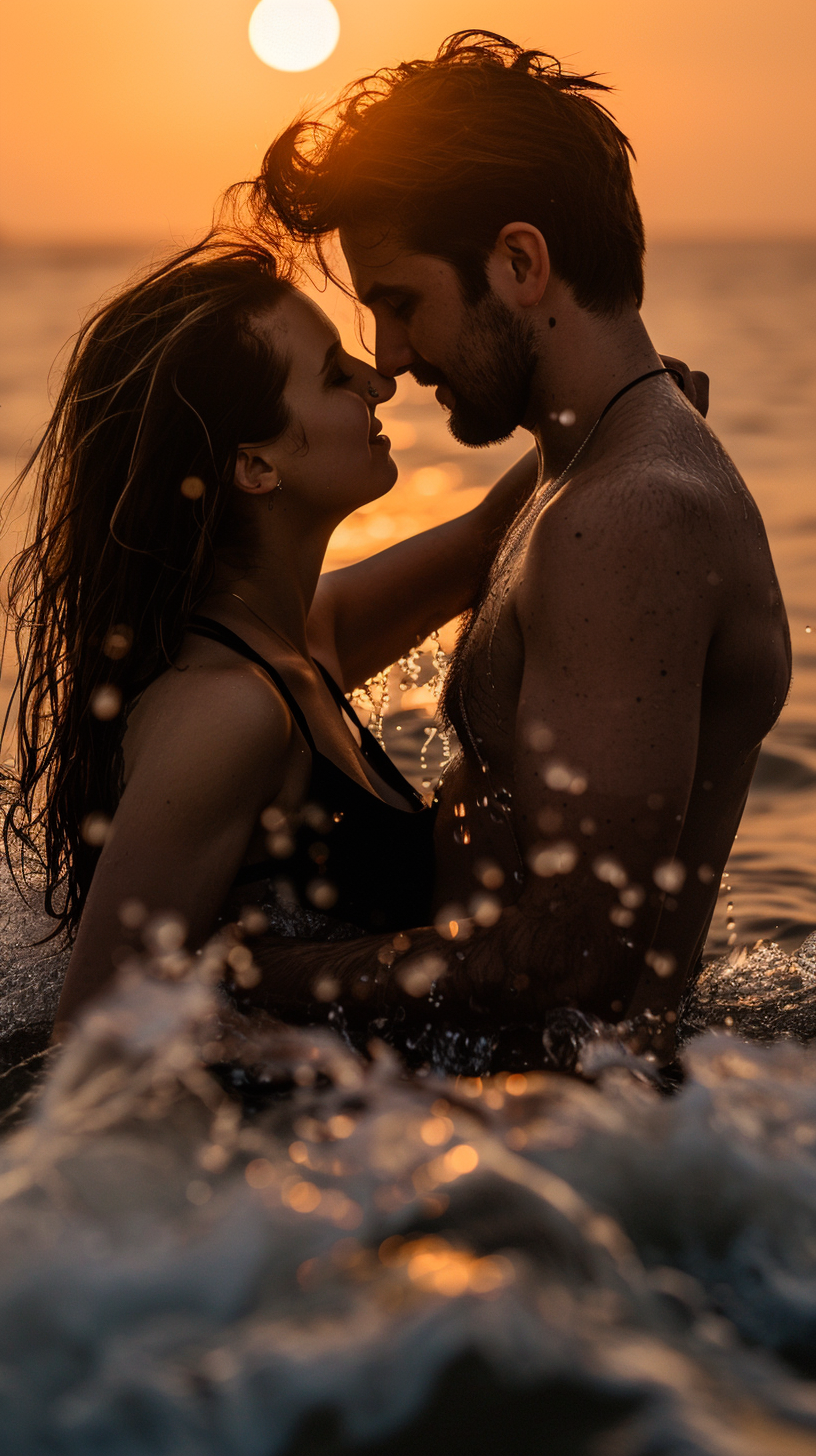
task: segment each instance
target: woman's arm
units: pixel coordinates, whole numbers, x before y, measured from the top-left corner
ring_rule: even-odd
[[[58,1009],[57,1027],[72,1020],[85,1003],[104,989],[112,975],[121,950],[140,945],[139,933],[125,928],[119,914],[125,901],[139,901],[148,918],[170,912],[183,918],[189,945],[194,948],[207,937],[241,863],[262,809],[277,797],[285,776],[290,746],[290,718],[274,687],[259,672],[194,668],[182,674],[168,673],[149,690],[153,698],[139,706],[138,748],[130,765],[128,783],[112,821],[83,912]]]
[[[319,657],[329,651],[341,669],[344,688],[348,691],[394,661],[436,629],[471,606],[487,559],[535,484],[539,465],[536,451],[531,449],[501,477],[477,507],[453,520],[420,533],[358,563],[321,575],[309,619],[310,644]]]

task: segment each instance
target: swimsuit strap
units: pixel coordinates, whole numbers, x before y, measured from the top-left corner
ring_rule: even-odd
[[[325,666],[319,660],[314,659],[315,663],[321,674],[332,696],[342,710],[358,730],[362,733],[368,731],[361,722],[356,712],[348,700],[343,691]]]
[[[378,802],[382,802],[372,789],[365,789],[318,749],[302,709],[278,671],[240,637],[222,624],[208,617],[197,615],[189,620],[188,629],[191,633],[219,642],[260,667],[266,672],[280,692],[311,751],[314,762],[321,761]],[[426,808],[423,797],[402,774],[370,730],[362,724],[339,686],[322,663],[315,659],[316,664],[334,700],[361,734],[361,751],[363,756],[389,785],[418,808]]]
[[[318,753],[308,722],[302,709],[279,672],[271,664],[252,648],[240,637],[222,624],[206,616],[196,614],[188,624],[188,632],[217,642],[229,648],[258,666],[269,676],[285,701],[295,721],[313,754]]]
[[[423,797],[404,776],[394,763],[379,741],[367,726],[363,724],[341,689],[323,664],[314,659],[334,699],[360,732],[361,738],[360,748],[364,757],[369,763],[392,788],[420,808],[427,808]]]

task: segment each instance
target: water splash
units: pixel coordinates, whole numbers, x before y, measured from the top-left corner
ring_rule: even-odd
[[[619,1058],[591,1087],[554,1073],[510,1074],[490,1079],[406,1079],[396,1058],[381,1048],[367,1065],[332,1037],[224,1015],[207,976],[173,984],[133,973],[63,1049],[25,1126],[5,1141],[0,1158],[0,1418],[11,1451],[83,1456],[89,1451],[246,1456],[325,1452],[469,1451],[538,1449],[542,1431],[556,1456],[611,1450],[625,1456],[680,1450],[702,1456],[775,1456],[816,1451],[813,1248],[816,1237],[816,1069],[809,1054],[793,1044],[766,1049],[714,1034],[696,1041],[687,1056],[688,1082],[666,1100]],[[280,1095],[248,1119],[206,1068],[224,1057],[263,1070]]]

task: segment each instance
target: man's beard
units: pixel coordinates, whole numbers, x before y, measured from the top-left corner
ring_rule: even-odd
[[[421,362],[409,370],[420,385],[446,385],[456,400],[448,418],[448,427],[456,440],[468,446],[484,446],[502,441],[510,436],[526,416],[537,358],[531,325],[520,319],[491,291],[471,312],[457,342],[455,373],[444,374],[433,366]]]

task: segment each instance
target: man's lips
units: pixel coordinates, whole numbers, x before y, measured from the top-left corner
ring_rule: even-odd
[[[444,407],[450,410],[454,408],[455,404],[455,397],[449,387],[445,384],[440,384],[435,391],[435,396],[438,402]]]

